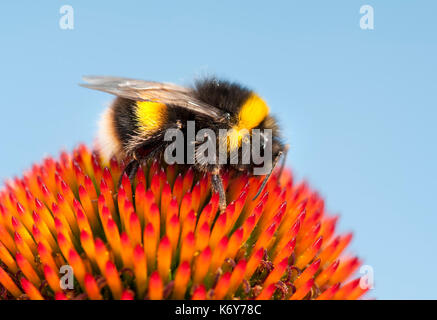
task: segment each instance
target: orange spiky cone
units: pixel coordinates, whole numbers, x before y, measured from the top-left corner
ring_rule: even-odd
[[[71,154],[63,152],[59,159],[47,158],[39,165],[34,165],[22,178],[7,182],[0,195],[0,299],[11,299],[148,299],[359,299],[368,289],[359,287],[359,279],[349,280],[362,262],[356,257],[345,256],[344,252],[353,235],[335,235],[336,217],[329,216],[325,210],[323,200],[304,183],[295,184],[290,171],[286,170],[280,178],[275,172],[257,201],[252,199],[263,178],[230,171],[223,172],[229,203],[224,213],[218,213],[219,196],[211,191],[210,176],[198,174],[189,167],[169,166],[157,160],[141,167],[133,182],[123,175],[119,188],[118,183],[125,164],[112,159],[108,162],[102,161],[98,154],[81,145]],[[59,285],[59,268],[67,263],[74,269],[74,288],[63,290]]]

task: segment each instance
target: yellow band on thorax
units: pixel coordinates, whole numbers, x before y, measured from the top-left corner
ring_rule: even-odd
[[[265,119],[269,112],[269,108],[264,100],[253,92],[251,95],[243,105],[240,110],[238,117],[238,121],[228,137],[228,150],[232,150],[241,146],[242,139],[249,133],[251,129],[255,128],[257,126]]]
[[[249,130],[257,126],[265,119],[269,112],[269,108],[266,103],[262,98],[257,95],[253,93],[243,105],[238,115],[238,122],[235,129],[245,129]]]

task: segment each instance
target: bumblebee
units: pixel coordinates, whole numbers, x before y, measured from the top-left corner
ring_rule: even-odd
[[[239,84],[213,78],[198,81],[191,87],[184,87],[174,84],[104,76],[89,76],[83,78],[86,83],[80,86],[113,94],[117,97],[112,104],[102,115],[99,126],[98,145],[103,156],[108,158],[114,156],[120,159],[131,159],[124,170],[132,181],[141,163],[153,158],[160,157],[172,142],[165,140],[165,134],[171,129],[180,130],[187,135],[188,123],[195,123],[195,134],[206,128],[217,134],[212,137],[219,147],[225,145],[227,160],[234,156],[233,161],[195,161],[192,166],[199,172],[210,172],[213,190],[219,193],[221,212],[226,209],[226,196],[220,172],[222,168],[232,168],[242,171],[248,171],[259,165],[250,160],[243,163],[244,154],[243,142],[250,141],[256,128],[261,132],[268,128],[271,133],[268,139],[261,133],[262,140],[259,152],[265,152],[266,146],[270,144],[271,157],[266,158],[270,169],[266,174],[254,199],[261,193],[278,161],[288,148],[282,141],[276,119],[270,115],[268,106],[264,100],[254,92]],[[206,153],[199,140],[187,142],[193,144],[194,158],[198,160],[200,153]],[[225,138],[217,133],[224,129],[229,130]],[[209,159],[218,157],[218,152],[209,154]],[[189,147],[185,147],[186,154]],[[211,139],[211,135],[205,138]]]

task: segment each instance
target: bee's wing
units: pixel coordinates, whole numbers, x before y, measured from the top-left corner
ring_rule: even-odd
[[[199,114],[219,120],[225,118],[225,113],[221,110],[215,107],[209,105],[193,97],[191,89],[169,83],[163,83],[116,77],[102,76],[87,76],[82,78],[87,83],[79,85],[84,87],[109,93],[121,97],[138,101],[155,101],[167,104],[173,104]]]

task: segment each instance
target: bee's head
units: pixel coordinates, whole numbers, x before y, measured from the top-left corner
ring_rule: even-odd
[[[269,108],[264,100],[254,93],[251,93],[245,101],[241,105],[238,111],[234,115],[230,122],[231,132],[231,136],[230,140],[236,144],[238,140],[238,147],[241,147],[242,144],[254,138],[259,142],[260,148],[265,149],[269,142],[272,142],[272,133],[265,130],[266,129],[264,123],[269,115]]]
[[[219,122],[226,124],[227,129],[231,129],[227,138],[228,151],[240,149],[244,143],[253,143],[256,139],[262,154],[271,150],[272,157],[276,157],[283,148],[283,145],[279,136],[279,131],[276,120],[269,114],[269,106],[258,94],[239,84],[213,78],[199,81],[195,84],[194,91],[196,98],[208,104],[225,111],[225,117]]]

